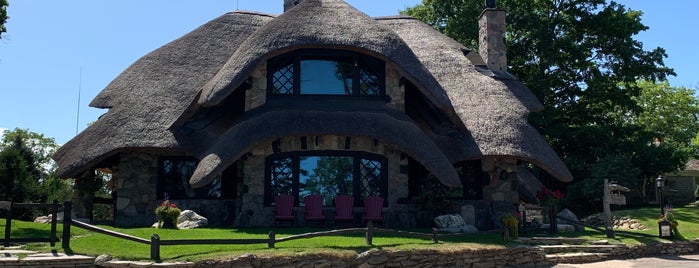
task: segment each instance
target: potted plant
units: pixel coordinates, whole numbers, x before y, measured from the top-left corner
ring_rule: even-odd
[[[177,228],[177,219],[182,211],[176,206],[175,202],[171,204],[169,200],[165,200],[154,210],[158,218],[158,228]]]

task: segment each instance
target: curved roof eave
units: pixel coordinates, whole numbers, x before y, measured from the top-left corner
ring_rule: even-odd
[[[267,109],[263,107],[252,116],[236,124],[223,134],[201,154],[202,158],[189,183],[196,187],[200,187],[210,182],[219,173],[246,153],[253,145],[266,141],[270,142],[281,137],[311,135],[335,135],[371,137],[396,147],[422,164],[446,185],[451,186],[461,185],[458,175],[449,160],[431,140],[408,118],[401,115],[367,111],[317,111],[278,109]]]
[[[311,47],[320,48],[352,48],[359,51],[365,51],[393,62],[403,70],[405,75],[416,81],[424,95],[434,104],[453,118],[456,123],[460,123],[448,98],[441,86],[423,65],[404,41],[393,31],[383,26],[374,19],[359,11],[340,0],[305,0],[294,8],[282,14],[262,27],[249,37],[216,75],[201,88],[201,94],[197,103],[202,106],[213,106],[220,103],[251,75],[255,67],[263,60],[271,55],[294,49]]]

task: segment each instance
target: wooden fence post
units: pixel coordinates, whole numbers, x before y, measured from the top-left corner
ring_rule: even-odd
[[[52,203],[51,209],[52,213],[51,222],[50,246],[53,247],[55,246],[57,237],[57,221],[58,205],[58,201],[54,199]]]
[[[151,260],[158,261],[156,260],[160,260],[160,238],[157,234],[153,234],[151,237],[151,244],[150,242],[151,251],[150,256],[151,254]]]
[[[365,236],[367,245],[373,245],[373,241],[374,225],[370,220],[367,226],[366,236],[365,234]]]
[[[438,243],[439,239],[438,241],[438,230],[437,228],[433,228],[432,231],[432,239],[434,243]]]
[[[276,236],[274,231],[270,231],[269,233],[269,237],[268,248],[275,248],[275,236]]]
[[[12,201],[9,202],[4,205],[8,205],[6,209],[7,209],[6,220],[5,230],[4,243],[4,247],[9,247],[10,245],[11,224],[12,216],[12,209],[13,205]]]
[[[69,201],[65,201],[64,206],[63,232],[62,233],[62,248],[65,249],[69,249],[70,247],[70,230],[72,222],[72,203]]]

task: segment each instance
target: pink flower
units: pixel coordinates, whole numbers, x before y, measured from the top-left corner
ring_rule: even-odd
[[[170,205],[171,208],[175,208],[176,206],[177,205],[173,203],[171,204]]]

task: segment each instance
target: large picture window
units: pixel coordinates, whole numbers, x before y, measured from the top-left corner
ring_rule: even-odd
[[[209,184],[201,188],[195,189],[189,184],[189,180],[197,166],[198,160],[194,158],[184,157],[165,157],[160,159],[159,164],[159,174],[157,182],[157,187],[158,197],[162,198],[167,195],[171,199],[210,199],[229,198],[234,195],[233,188],[229,184],[230,178],[225,179],[220,176]]]
[[[269,94],[278,96],[291,95],[335,95],[358,96],[385,96],[384,62],[376,59],[356,53],[331,50],[300,50],[277,57],[269,61],[268,68],[269,75],[268,80]]]
[[[279,154],[268,157],[266,167],[266,174],[265,201],[266,205],[272,205],[274,197],[280,194],[288,194],[294,196],[297,206],[303,206],[303,197],[314,194],[323,196],[325,206],[332,206],[332,199],[338,195],[352,195],[355,199],[355,206],[363,206],[363,199],[367,196],[382,196],[386,197],[387,187],[386,161],[384,157],[367,153],[349,152],[300,152]]]

